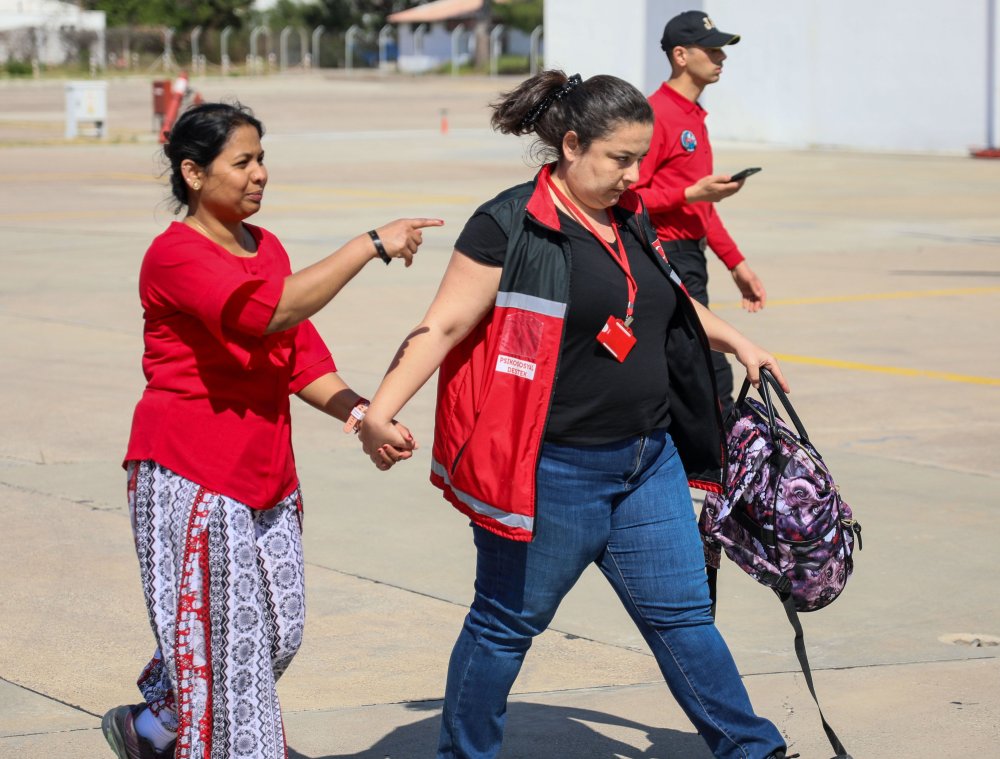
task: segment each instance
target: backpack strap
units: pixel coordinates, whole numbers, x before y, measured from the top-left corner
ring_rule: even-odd
[[[707,580],[711,604],[710,612],[713,622],[716,618],[717,604],[717,586],[718,568],[711,565],[706,565]]]
[[[779,593],[787,617],[795,632],[794,649],[807,685],[817,707],[825,733],[836,755],[835,759],[852,759],[832,728],[826,720],[822,712],[814,686],[812,675],[804,643],[804,633],[791,595]]]
[[[826,720],[822,712],[815,689],[804,641],[804,633],[790,592],[790,581],[783,575],[761,578],[770,585],[781,601],[788,619],[795,633],[794,649],[808,688],[816,704],[824,731],[836,755],[833,759],[852,759],[833,729]],[[711,605],[711,616],[715,620],[717,607],[717,591],[718,569],[710,564],[706,569]]]
[[[758,392],[764,403],[767,412],[769,427],[774,437],[779,433],[776,421],[777,416],[771,393],[775,394],[780,401],[799,436],[801,442],[809,444],[809,437],[800,419],[792,406],[790,401],[771,372],[762,366],[760,370]],[[746,377],[734,407],[739,405],[746,397],[751,386],[750,380]]]
[[[734,519],[753,537],[758,540],[761,544],[773,550],[777,548],[777,539],[773,530],[766,530],[740,509],[733,509],[729,518]],[[768,584],[774,588],[774,583],[769,579]],[[775,579],[782,576],[775,575]]]

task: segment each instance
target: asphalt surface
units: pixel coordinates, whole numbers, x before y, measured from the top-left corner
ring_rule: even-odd
[[[716,311],[781,357],[797,409],[865,529],[854,577],[837,603],[802,620],[824,712],[856,759],[1000,757],[1000,503],[1000,219],[1000,163],[964,157],[783,150],[754,144],[716,144],[717,170],[765,167],[719,210],[769,291],[769,304],[759,315],[743,313],[724,267],[713,261],[711,292]],[[108,139],[63,140],[63,82],[0,82],[0,320],[4,358],[0,364],[0,757],[110,757],[98,725],[108,707],[140,700],[134,682],[152,649],[128,522],[121,460],[134,404],[141,392],[141,314],[136,293],[139,259],[150,241],[172,218],[152,130],[150,82],[133,78],[110,82]],[[407,759],[433,756],[447,659],[472,593],[473,552],[467,523],[428,484],[433,382],[400,415],[426,447],[386,475],[375,470],[339,425],[295,403],[295,446],[305,493],[308,618],[304,647],[279,686],[293,759]],[[429,304],[460,228],[478,204],[533,173],[527,143],[489,132],[487,103],[515,79],[292,76],[194,80],[206,99],[240,98],[262,117],[271,179],[258,223],[277,233],[300,268],[368,229],[400,216],[441,216],[447,226],[429,231],[413,268],[372,264],[315,319],[346,379],[362,393],[372,393],[400,341]],[[534,646],[513,692],[503,759],[700,759],[709,755],[667,692],[642,641],[598,572],[589,570]],[[772,594],[728,564],[721,577],[720,624],[755,702],[806,759],[831,755],[793,655],[791,630]]]

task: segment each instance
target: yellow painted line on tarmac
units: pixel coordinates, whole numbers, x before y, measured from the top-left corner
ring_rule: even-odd
[[[477,202],[477,198],[467,195],[427,194],[408,192],[329,187],[304,185],[280,184],[272,187],[274,192],[307,195],[330,195],[340,197],[354,197],[387,200],[397,200],[411,202],[417,201],[424,202],[435,202],[456,204]]]
[[[872,373],[942,380],[949,382],[989,386],[1000,386],[1000,378],[982,377],[978,376],[928,370],[876,365],[858,362],[785,354],[774,354],[777,359],[782,362],[802,364]]]
[[[81,172],[73,173],[69,172],[49,173],[32,171],[24,174],[0,174],[0,182],[8,181],[21,183],[26,182],[73,182],[83,180],[99,180],[145,182],[163,182],[153,175],[122,172]]]
[[[271,184],[272,191],[284,194],[307,195],[323,195],[339,197],[387,200],[431,202],[458,204],[475,202],[477,198],[469,195],[429,194],[354,188],[284,184]],[[53,182],[95,180],[122,181],[165,184],[165,180],[153,175],[122,172],[51,172],[34,172],[25,175],[17,174],[0,174],[0,182]]]
[[[144,209],[115,209],[64,211],[39,211],[15,213],[6,213],[0,214],[0,222],[20,222],[69,220],[86,219],[119,218],[125,217],[136,218],[144,216],[149,217],[155,209],[146,208]]]
[[[0,126],[14,127],[19,128],[29,128],[50,127],[54,129],[61,129],[64,125],[64,120],[60,119],[46,120],[25,120],[9,119],[0,117]]]
[[[1000,294],[1000,286],[989,286],[985,287],[956,288],[925,290],[901,291],[834,296],[827,296],[804,298],[768,299],[766,308],[785,306],[834,304],[849,302],[864,302],[898,300],[974,295]],[[739,308],[741,303],[734,301],[711,305],[713,310],[726,310]]]
[[[318,210],[335,212],[339,209],[375,208],[385,202],[398,202],[427,204],[458,205],[476,202],[476,198],[466,195],[428,194],[349,188],[279,185],[271,190],[282,195],[329,196],[338,198],[357,199],[353,202],[312,203],[269,205],[266,196],[263,209],[283,212],[299,210],[308,211]],[[69,173],[41,173],[33,172],[25,177],[32,182],[124,181],[129,182],[154,183],[165,186],[165,180],[149,175],[119,172]],[[100,211],[40,211],[34,212],[0,214],[0,220],[19,220],[97,218],[115,213]],[[7,181],[11,182],[23,180],[20,175],[0,174],[0,183]]]
[[[956,383],[989,386],[1000,386],[1000,378],[985,377],[947,372],[870,364],[858,362],[785,354],[775,354],[779,361],[863,372],[941,380]],[[850,302],[865,302],[963,296],[992,295],[1000,294],[1000,286],[886,292],[851,295],[768,300],[767,306],[832,304]],[[720,304],[720,308],[739,308],[739,303]]]
[[[373,199],[366,201],[327,203],[304,203],[290,204],[264,205],[261,212],[279,212],[283,213],[308,212],[326,212],[336,217],[340,211],[354,209],[376,209],[386,207],[381,199]],[[441,203],[445,202],[429,196],[425,197],[412,196],[411,202],[416,203],[434,202]],[[415,216],[430,217],[434,214],[411,214]],[[397,208],[396,214],[400,214]],[[253,223],[252,217],[249,221]]]
[[[0,222],[26,222],[115,218],[148,216],[153,212],[149,209],[126,209],[120,210],[96,209],[92,210],[58,211],[35,211],[16,213],[0,213]],[[385,203],[380,199],[372,199],[367,201],[307,204],[288,204],[264,205],[261,212],[274,213],[326,212],[336,219],[343,211],[376,209],[383,208]],[[427,202],[428,198],[419,198],[422,202]],[[414,203],[418,200],[417,196],[413,196]],[[255,223],[253,218],[249,218],[250,223]],[[433,196],[428,196],[431,201]]]

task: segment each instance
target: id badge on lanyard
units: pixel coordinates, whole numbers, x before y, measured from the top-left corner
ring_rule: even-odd
[[[611,315],[597,336],[597,341],[615,358],[620,362],[623,362],[636,343],[636,338],[627,323],[618,317]]]
[[[615,236],[615,249],[610,245],[571,201],[562,193],[549,176],[548,182],[554,193],[579,222],[598,240],[626,276],[628,291],[626,317],[623,319],[612,314],[595,338],[618,362],[624,362],[637,341],[630,327],[633,320],[634,305],[637,293],[637,283],[632,275],[624,244],[618,231],[617,224],[611,212],[608,212],[609,221]]]

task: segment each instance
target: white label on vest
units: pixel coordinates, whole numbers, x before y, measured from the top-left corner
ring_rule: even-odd
[[[497,359],[496,371],[511,374],[533,380],[536,368],[536,364],[531,362],[518,359],[509,356],[501,355]]]

